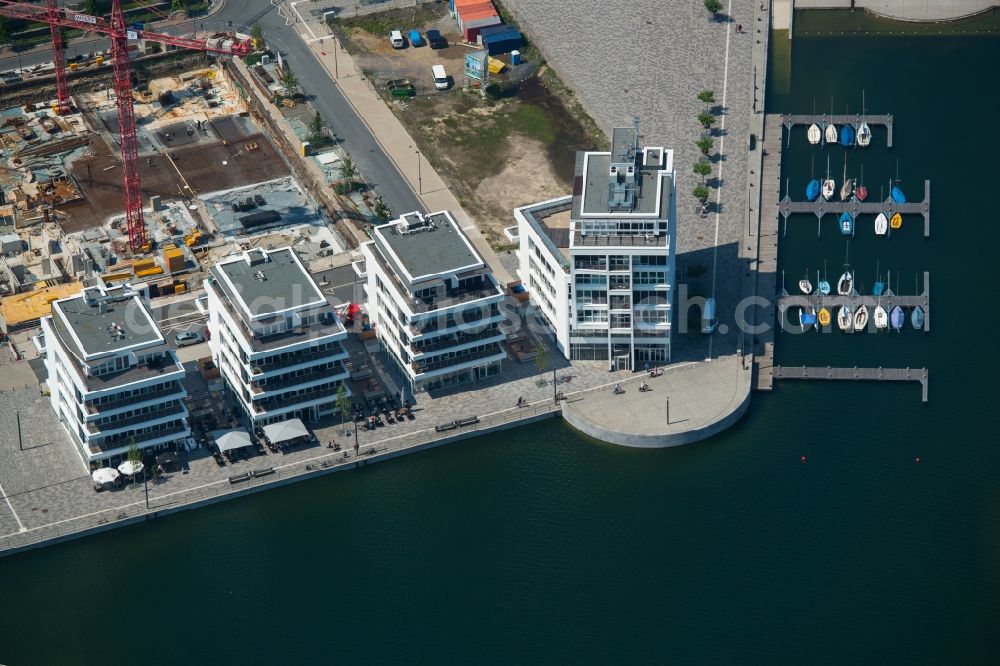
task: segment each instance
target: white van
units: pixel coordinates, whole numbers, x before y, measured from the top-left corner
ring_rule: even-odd
[[[390,34],[390,42],[393,48],[397,49],[401,49],[405,47],[405,42],[401,31],[397,30],[393,30]]]
[[[438,90],[447,90],[449,86],[449,79],[443,66],[439,64],[432,65],[432,73],[435,85]]]
[[[711,334],[715,332],[717,325],[716,302],[715,298],[707,298],[702,308],[702,334]]]

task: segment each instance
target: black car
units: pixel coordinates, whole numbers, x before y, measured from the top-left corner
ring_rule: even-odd
[[[438,30],[427,30],[425,34],[427,42],[431,49],[436,49],[445,48],[448,46],[448,42],[446,38],[444,38]]]

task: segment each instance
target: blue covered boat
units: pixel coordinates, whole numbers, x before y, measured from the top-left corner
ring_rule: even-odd
[[[820,191],[820,183],[818,179],[812,179],[808,184],[806,188],[806,197],[808,201],[815,201],[819,197]]]
[[[891,189],[891,197],[894,202],[898,204],[906,203],[906,198],[902,191],[899,187],[894,185]]]
[[[916,306],[911,314],[911,323],[914,329],[922,330],[924,326],[924,322],[925,314],[920,306]]]
[[[883,294],[885,287],[885,283],[881,281],[876,281],[873,288],[873,294],[876,298]]]
[[[855,141],[855,131],[852,125],[848,124],[844,124],[841,128],[840,133],[840,142],[843,147],[850,147],[854,145]]]
[[[902,308],[897,305],[892,310],[890,316],[890,322],[893,329],[900,331],[904,325],[905,319],[905,314]]]
[[[808,312],[804,307],[800,312],[799,318],[800,324],[800,328],[804,331],[817,326],[817,316],[813,307],[809,306]]]
[[[841,214],[839,221],[840,232],[844,235],[853,235],[854,231],[854,218],[846,211]]]

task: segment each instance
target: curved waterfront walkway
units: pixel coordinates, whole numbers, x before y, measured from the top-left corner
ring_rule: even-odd
[[[998,5],[997,0],[855,0],[853,8],[866,10],[879,16],[896,20],[924,22],[957,20],[985,12]],[[852,9],[851,0],[795,0],[794,5],[795,9]]]
[[[663,375],[653,378],[644,373],[620,384],[626,393],[615,395],[613,385],[568,396],[562,405],[562,415],[567,422],[581,432],[606,442],[630,447],[657,448],[677,446],[696,442],[721,432],[735,423],[745,411],[749,403],[751,382],[747,368],[750,360],[737,356],[725,356],[706,362],[685,363],[667,367]],[[643,392],[638,389],[645,381],[651,390]]]

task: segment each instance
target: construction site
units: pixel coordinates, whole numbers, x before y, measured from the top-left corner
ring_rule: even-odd
[[[293,245],[307,264],[340,251],[348,244],[328,221],[324,208],[293,176],[288,164],[300,157],[287,148],[281,152],[249,113],[247,99],[220,61],[134,84],[132,94],[144,234],[138,246],[130,236],[124,195],[121,135],[115,91],[109,86],[73,95],[72,112],[59,114],[50,79],[37,82],[37,101],[0,111],[0,327],[4,333],[33,328],[49,311],[51,301],[78,291],[80,280],[145,282],[153,296],[181,293],[200,287],[203,269],[221,257],[247,247]]]

